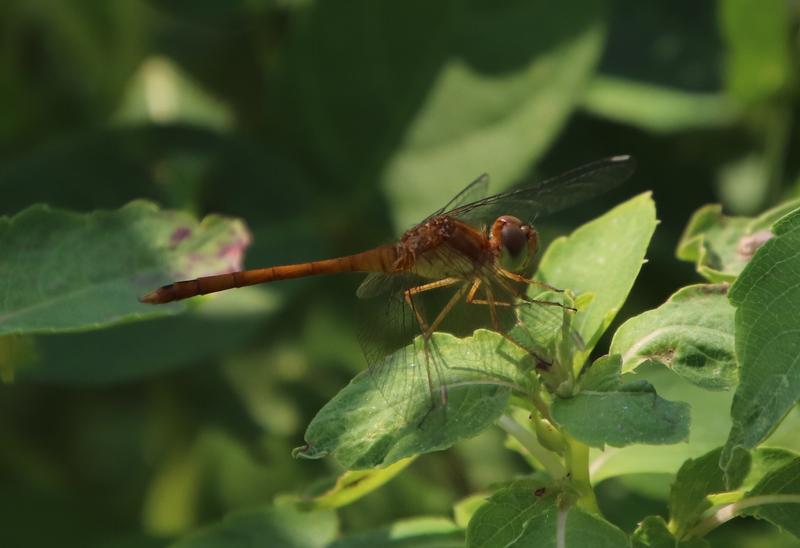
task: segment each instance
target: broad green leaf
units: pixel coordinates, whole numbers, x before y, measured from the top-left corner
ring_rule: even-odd
[[[586,347],[583,355],[587,357],[626,299],[641,268],[650,239],[656,227],[655,207],[649,193],[644,193],[627,201],[596,219],[580,227],[569,236],[557,239],[548,247],[537,272],[537,277],[556,287],[570,290],[577,295],[591,293],[595,297],[574,316],[573,326],[582,337]]]
[[[715,285],[696,285],[685,287],[671,296],[665,304],[627,320],[616,332],[611,344],[610,352],[621,354],[623,362],[622,371],[626,373],[632,371],[645,361],[655,361],[671,369],[689,381],[708,389],[728,389],[735,385],[737,377],[733,335],[735,310],[727,300],[728,285]]]
[[[312,497],[298,499],[298,505],[304,509],[333,509],[348,505],[384,485],[413,462],[414,458],[410,457],[396,462],[386,467],[367,470],[347,471],[338,477],[334,485],[322,493]]]
[[[729,411],[733,394],[730,390],[710,392],[686,381],[669,370],[648,362],[637,369],[635,377],[644,379],[656,386],[658,394],[667,399],[685,401],[691,405],[692,418],[688,443],[665,446],[635,445],[622,448],[606,447],[602,452],[592,450],[590,469],[592,482],[596,483],[608,478],[633,474],[675,474],[687,459],[695,459],[724,444],[731,425]],[[781,447],[800,452],[800,440],[796,433],[800,427],[800,411],[791,412],[778,429],[765,443],[772,447]],[[753,455],[751,471],[757,468],[761,451]]]
[[[329,510],[321,510],[310,512],[301,512],[288,505],[281,505],[262,508],[238,511],[227,516],[220,522],[195,532],[172,544],[170,548],[245,548],[255,546],[268,546],[278,548],[309,548],[326,546],[336,537],[338,525],[335,513]]]
[[[697,538],[684,541],[677,540],[669,530],[665,521],[661,516],[648,516],[639,524],[631,539],[633,548],[707,548],[710,546],[707,540]]]
[[[730,290],[730,301],[737,307],[735,323],[737,360],[739,364],[739,382],[731,408],[733,423],[721,460],[724,467],[728,467],[737,449],[749,450],[757,446],[772,432],[800,398],[800,373],[797,366],[800,354],[800,326],[796,313],[800,306],[800,278],[796,275],[800,268],[800,256],[796,253],[800,246],[800,210],[784,217],[773,226],[774,237],[761,247]]]
[[[369,531],[345,537],[330,544],[328,548],[370,548],[374,547],[399,548],[459,548],[464,546],[464,531],[448,519],[433,517],[419,517],[396,522],[390,526],[374,531]]]
[[[619,355],[601,358],[591,366],[607,370],[607,379],[602,384],[598,382],[588,387],[582,387],[579,393],[570,398],[556,398],[551,407],[553,419],[571,435],[580,441],[594,447],[601,447],[605,445],[622,446],[638,443],[653,444],[671,444],[687,440],[689,431],[689,405],[681,402],[670,402],[659,397],[652,385],[645,381],[639,381],[623,384],[620,374],[621,361]]]
[[[389,194],[398,226],[409,226],[446,201],[467,182],[486,170],[506,186],[524,174],[555,138],[575,104],[601,53],[605,27],[606,3],[570,0],[555,5],[514,0],[497,9],[474,0],[452,3],[395,0],[378,5],[367,0],[334,5],[316,1],[298,16],[290,41],[284,91],[298,106],[301,145],[311,148],[335,179],[369,184],[378,179]]]
[[[503,546],[574,547],[590,546],[600,548],[618,548],[630,545],[624,533],[601,518],[576,507],[561,510],[557,504],[557,491],[536,480],[521,480],[499,490],[482,506],[475,512],[467,531],[467,545],[471,548]]]
[[[249,233],[240,221],[211,215],[199,223],[186,213],[160,210],[153,204],[137,200],[115,211],[99,211],[83,214],[51,209],[46,206],[34,206],[11,218],[0,218],[0,275],[6,296],[0,308],[0,334],[38,333],[82,330],[102,327],[127,320],[173,314],[186,306],[181,303],[158,306],[140,304],[138,296],[172,279],[186,279],[239,269],[243,253],[249,242]]]
[[[192,364],[222,356],[238,348],[258,334],[272,314],[279,310],[282,302],[278,292],[263,288],[241,288],[208,298],[202,306],[190,307],[186,314],[158,318],[145,322],[129,322],[103,329],[84,332],[40,335],[35,338],[38,359],[20,369],[16,377],[19,381],[56,382],[69,384],[123,382],[154,376]],[[109,366],[109,356],[113,357],[113,367]]]
[[[777,469],[770,472],[749,491],[740,503],[749,502],[749,503],[760,502],[761,504],[745,509],[743,514],[765,519],[777,526],[790,532],[800,538],[800,458],[796,458]]]
[[[754,102],[767,99],[780,93],[789,84],[793,68],[790,48],[791,16],[788,4],[781,0],[724,0],[719,3],[719,22],[723,37],[727,43],[727,86],[729,91],[740,100],[744,102]]]
[[[666,133],[701,128],[727,127],[734,123],[739,113],[732,101],[724,95],[708,93],[693,93],[674,88],[663,87],[647,83],[606,76],[597,76],[592,80],[583,97],[582,106],[590,113],[656,133]]]
[[[726,479],[719,465],[719,459],[722,448],[718,448],[696,459],[689,459],[679,470],[671,489],[669,500],[670,518],[671,527],[678,537],[682,536],[693,526],[706,510],[712,507],[712,503],[707,497],[713,494],[735,489],[741,483],[748,472],[749,463],[745,462],[731,473],[731,480],[726,485]]]
[[[495,333],[478,329],[473,336],[462,339],[443,333],[433,334],[427,354],[420,338],[357,376],[316,415],[305,433],[306,446],[295,449],[296,457],[319,458],[331,454],[347,469],[360,469],[387,465],[409,456],[447,448],[460,439],[473,436],[495,421],[502,413],[508,402],[512,385],[524,392],[529,378],[530,361],[525,353]],[[428,371],[437,386],[432,394],[429,388]]]
[[[770,210],[755,218],[724,216],[721,205],[708,205],[701,208],[694,213],[681,238],[676,253],[679,259],[695,263],[697,271],[711,282],[733,282],[760,246],[772,236],[769,228],[781,217],[800,207],[800,200],[793,200]]]
[[[565,0],[556,5],[545,2],[506,2],[502,9],[491,9],[477,1],[454,3],[438,31],[437,42],[444,51],[425,96],[400,136],[400,145],[387,162],[383,183],[393,203],[398,227],[413,224],[430,211],[430,204],[443,204],[465,183],[485,171],[504,186],[522,177],[551,144],[577,104],[599,58],[605,36],[606,10],[604,3],[581,0]],[[421,67],[429,67],[433,64],[428,60]]]

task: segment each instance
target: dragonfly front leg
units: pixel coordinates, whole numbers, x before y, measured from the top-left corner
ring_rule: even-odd
[[[525,277],[502,268],[498,268],[499,273],[505,277],[517,282],[529,285],[534,285],[552,291],[561,293],[565,290],[556,288],[546,283],[530,278],[525,278]]]

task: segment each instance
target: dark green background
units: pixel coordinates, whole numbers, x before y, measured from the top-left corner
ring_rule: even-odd
[[[641,191],[653,190],[661,221],[641,276],[619,320],[663,302],[678,287],[697,280],[690,265],[675,260],[674,247],[691,213],[704,203],[721,201],[731,213],[752,214],[799,192],[797,4],[774,0],[563,2],[242,0],[225,2],[177,0],[52,1],[7,0],[0,4],[0,213],[10,215],[39,202],[83,212],[118,208],[133,198],[149,198],[169,208],[242,217],[255,237],[246,262],[251,267],[349,253],[390,240],[413,218],[422,218],[484,169],[493,173],[495,191],[611,154],[629,153],[638,157],[639,171],[620,191],[541,224],[548,238]],[[272,304],[259,314],[243,311],[218,316],[199,313],[83,333],[37,337],[35,361],[19,366],[0,390],[0,546],[159,546],[232,510],[268,502],[278,493],[303,491],[339,472],[332,461],[294,461],[289,454],[316,411],[364,365],[354,335],[353,306],[357,275],[285,283],[263,291]],[[449,513],[454,501],[527,469],[494,430],[442,454],[425,456],[386,487],[340,512],[344,532],[362,531],[406,516]],[[647,513],[665,512],[665,500],[635,495],[614,479],[598,487],[607,517],[628,531]],[[741,521],[714,534],[718,546],[777,546],[789,542],[756,522]],[[652,492],[664,492],[667,479],[654,478]]]

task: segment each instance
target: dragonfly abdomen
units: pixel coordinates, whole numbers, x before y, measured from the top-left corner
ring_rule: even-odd
[[[229,289],[289,279],[343,272],[392,272],[397,258],[396,246],[381,246],[362,253],[331,259],[227,273],[171,283],[163,286],[141,297],[140,302],[152,304],[161,304]]]

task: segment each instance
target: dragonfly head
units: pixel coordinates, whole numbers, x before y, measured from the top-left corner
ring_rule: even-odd
[[[520,272],[526,269],[533,259],[538,248],[538,233],[533,227],[510,215],[504,215],[496,219],[491,230],[491,237],[495,246],[499,249],[501,266],[512,272]]]

